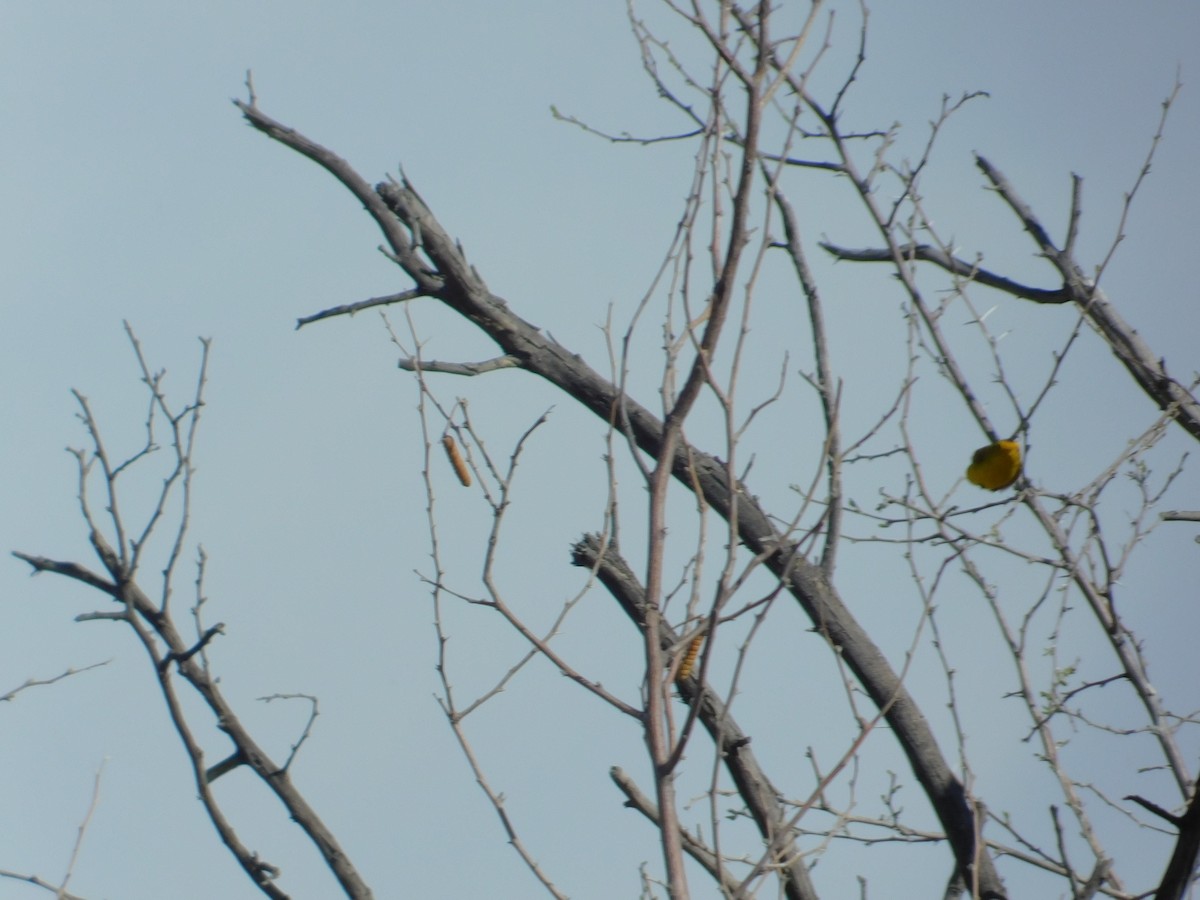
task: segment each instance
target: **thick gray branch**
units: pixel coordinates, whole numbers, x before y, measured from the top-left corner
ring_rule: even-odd
[[[786,827],[786,813],[779,800],[781,795],[760,767],[750,747],[750,739],[740,728],[719,697],[708,687],[689,677],[677,684],[682,700],[689,705],[699,704],[697,716],[712,738],[729,773],[777,863],[788,900],[814,900],[817,896],[795,840],[795,830]],[[645,591],[637,576],[614,547],[603,548],[600,537],[589,533],[572,547],[572,564],[593,570],[600,581],[639,628],[645,627],[646,617]],[[677,645],[680,636],[660,617],[659,639],[665,651]]]
[[[1174,818],[1174,823],[1180,830],[1174,851],[1165,871],[1163,878],[1154,896],[1156,900],[1179,900],[1188,895],[1188,890],[1194,881],[1198,858],[1200,858],[1200,793],[1193,788],[1193,794],[1183,815]]]
[[[873,643],[820,570],[801,556],[795,544],[780,537],[764,510],[741,483],[729,484],[722,462],[679,439],[669,460],[673,476],[688,489],[699,489],[708,505],[728,521],[736,513],[739,536],[750,552],[763,555],[766,564],[801,605],[817,629],[843,659],[886,718],[944,828],[968,883],[978,880],[982,899],[1007,896],[990,858],[978,845],[976,814],[963,787],[944,757],[925,718],[878,647]],[[639,448],[657,460],[662,452],[663,424],[649,410],[628,397],[569,350],[511,311],[507,303],[492,293],[408,181],[381,183],[376,188],[380,199],[395,217],[388,223],[370,203],[368,208],[390,239],[401,224],[432,265],[432,271],[418,270],[418,285],[437,284],[429,293],[475,324],[523,367],[552,383],[606,422],[621,422]],[[244,104],[239,104],[247,118],[264,132],[322,164],[348,185],[361,183],[330,163],[345,164],[340,158]],[[411,276],[410,263],[401,263]]]

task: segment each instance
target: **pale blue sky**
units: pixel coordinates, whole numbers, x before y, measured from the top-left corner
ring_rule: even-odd
[[[209,552],[210,617],[229,627],[213,653],[226,691],[280,759],[304,718],[300,708],[253,701],[273,692],[318,692],[323,714],[295,775],[380,897],[532,896],[538,892],[479,794],[438,710],[428,595],[412,573],[429,567],[414,389],[374,312],[293,331],[298,315],[407,287],[401,272],[374,249],[381,240],[367,216],[326,173],[248,128],[231,103],[251,67],[263,110],[337,151],[373,182],[400,164],[497,293],[603,371],[606,305],[622,323],[646,288],[669,241],[690,176],[690,148],[612,146],[551,118],[550,104],[612,132],[673,133],[686,124],[653,96],[620,2],[403,2],[0,3],[0,297],[7,320],[1,332],[0,547],[92,562],[75,503],[74,460],[61,449],[84,443],[69,388],[89,395],[114,446],[133,448],[145,407],[121,323],[127,318],[179,397],[192,386],[200,335],[214,338],[192,533]],[[1086,177],[1080,256],[1093,264],[1112,241],[1123,193],[1132,186],[1178,68],[1185,85],[1106,282],[1110,296],[1178,375],[1194,371],[1200,316],[1193,268],[1200,229],[1200,97],[1195,90],[1200,5],[1090,2],[976,4],[941,0],[872,11],[869,59],[848,114],[865,128],[905,122],[902,152],[916,153],[943,94],[988,90],[945,134],[924,188],[941,227],[995,267],[1049,286],[1050,273],[971,163],[972,149],[990,157],[1055,229],[1064,224],[1072,171]],[[71,621],[104,599],[6,558],[0,565],[0,690],[103,659],[110,665],[0,707],[0,867],[54,877],[61,872],[102,762],[104,786],[71,888],[87,898],[258,897],[211,834],[139,648],[122,628]],[[474,736],[532,851],[565,891],[578,898],[636,897],[638,862],[660,863],[652,832],[621,805],[606,775],[611,764],[646,774],[639,733],[554,677],[527,677],[474,725]],[[547,616],[582,583],[566,562],[569,542],[599,524],[599,503],[563,504],[563,491],[601,497],[601,428],[546,387],[512,372],[440,386],[444,396],[467,395],[476,421],[501,455],[543,409],[558,405],[525,470],[528,505],[515,511],[510,590],[545,593]],[[1070,397],[1061,434],[1034,433],[1047,480],[1069,471],[1079,456],[1050,450],[1090,428],[1092,445],[1123,440],[1149,413],[1100,347],[1080,356],[1105,377],[1103,390]],[[331,881],[273,802],[239,773],[218,783],[244,838],[284,870],[284,888],[298,898],[332,896]],[[864,334],[861,344],[834,343],[839,367],[901,353],[873,329],[899,305],[885,279],[823,268],[833,332]],[[633,697],[637,661],[627,624],[592,596],[563,644]],[[1168,683],[1194,682],[1195,597],[1174,597],[1155,657]],[[511,663],[517,644],[474,641],[468,618],[454,620],[463,689],[486,684]],[[862,220],[838,207],[831,187],[815,179],[806,197],[808,238],[869,243]],[[482,359],[488,343],[427,303],[414,309],[433,358]],[[930,442],[930,463],[945,462],[947,489],[978,436],[963,416]],[[470,534],[486,525],[478,496],[441,482],[443,521]],[[857,5],[838,3],[838,20],[826,76],[833,84],[857,39]],[[1191,534],[1179,527],[1163,559],[1197,570]],[[843,572],[847,597],[879,590],[869,566]],[[804,769],[801,748],[762,747],[775,766]],[[765,450],[763,479],[782,486],[801,477],[778,470]],[[876,398],[847,397],[847,416],[869,416]],[[1037,329],[1025,311],[1010,308],[1011,327]],[[573,460],[554,449],[588,434]],[[770,717],[773,708],[746,703],[744,718]],[[531,744],[563,768],[531,764]],[[39,895],[1,881],[2,898]],[[463,567],[478,567],[469,547],[451,553]],[[832,876],[827,896],[847,896],[844,883]]]

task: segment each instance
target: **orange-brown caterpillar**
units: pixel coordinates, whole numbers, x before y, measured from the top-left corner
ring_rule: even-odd
[[[679,667],[676,677],[676,682],[682,682],[691,676],[704,641],[704,635],[702,632],[692,639]]]
[[[461,484],[468,487],[472,484],[472,478],[469,470],[461,455],[453,437],[448,434],[441,439],[449,460]]]

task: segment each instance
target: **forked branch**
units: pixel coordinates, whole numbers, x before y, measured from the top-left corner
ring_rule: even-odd
[[[884,656],[850,612],[821,570],[803,558],[794,542],[784,539],[746,485],[731,482],[723,462],[680,439],[668,457],[673,477],[690,490],[700,491],[706,503],[726,520],[735,517],[739,537],[750,552],[763,555],[767,566],[800,604],[817,629],[839,653],[886,718],[943,825],[968,883],[979,883],[981,897],[1006,897],[1002,882],[977,837],[980,825],[964,788],[940,750],[925,717]],[[603,420],[621,422],[632,442],[656,460],[662,455],[664,430],[659,419],[586,364],[580,357],[513,312],[503,299],[493,294],[407,180],[380,183],[375,190],[391,217],[380,214],[378,202],[361,197],[362,178],[348,174],[346,163],[307,138],[265,116],[254,104],[238,103],[248,122],[274,139],[316,161],[349,186],[377,220],[393,248],[403,248],[407,255],[396,257],[418,286],[476,325],[523,368],[549,381]],[[429,260],[428,269],[414,264],[415,259]]]

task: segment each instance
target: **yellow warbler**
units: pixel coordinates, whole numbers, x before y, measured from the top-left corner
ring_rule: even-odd
[[[968,480],[973,484],[992,491],[999,491],[1012,485],[1020,474],[1022,458],[1020,445],[1013,440],[1001,440],[976,450],[966,473]]]

